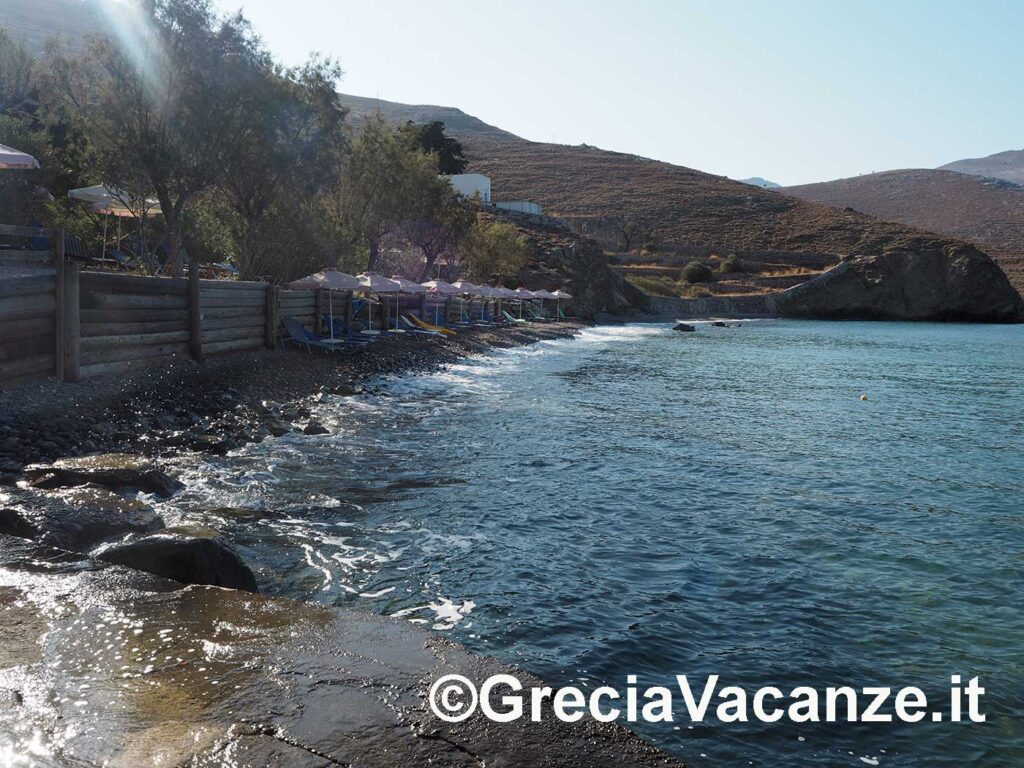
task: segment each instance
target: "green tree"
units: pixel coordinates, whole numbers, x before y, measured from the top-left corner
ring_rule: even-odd
[[[168,261],[171,274],[181,274],[182,223],[186,208],[224,179],[226,152],[247,127],[249,94],[245,90],[254,68],[266,67],[269,59],[241,15],[219,18],[207,0],[148,0],[142,7],[143,24],[133,26],[134,39],[126,41],[102,37],[94,38],[85,55],[73,60],[62,56],[54,67],[67,102],[87,127],[97,152],[104,182],[141,194],[151,191],[159,201],[166,231]]]
[[[366,249],[368,270],[376,269],[379,259],[381,241],[416,213],[424,195],[438,184],[436,162],[433,157],[410,148],[401,133],[392,128],[378,115],[368,120],[355,140],[335,195],[331,199],[331,213],[340,231],[346,234],[352,246]]]
[[[402,233],[407,241],[418,248],[423,253],[423,265],[416,277],[421,281],[428,280],[439,257],[451,253],[466,235],[476,220],[476,212],[473,206],[461,198],[446,180],[436,178],[431,185],[423,185],[418,200],[414,201],[410,217],[402,227]]]
[[[33,112],[37,104],[37,75],[34,59],[20,40],[13,40],[6,28],[0,27],[0,114],[8,116],[19,116]]]
[[[296,254],[291,241],[299,237],[296,230],[306,225],[297,209],[305,202],[325,192],[337,182],[347,142],[345,131],[345,111],[339,104],[335,87],[341,71],[329,61],[314,59],[301,68],[283,70],[268,66],[250,69],[245,87],[247,99],[242,108],[247,115],[244,126],[223,157],[226,168],[222,185],[232,211],[229,219],[236,243],[235,257],[242,279],[289,272],[286,262]]]
[[[516,275],[528,262],[533,252],[526,238],[513,225],[500,222],[489,222],[477,221],[472,226],[459,247],[465,273],[469,279],[484,282],[502,279]]]
[[[459,141],[445,133],[445,123],[441,121],[434,121],[424,124],[419,124],[409,121],[403,130],[411,148],[427,154],[437,155],[438,172],[447,175],[460,174],[464,172],[467,166],[468,162],[464,156],[462,145]]]
[[[688,283],[694,283],[709,282],[714,280],[714,274],[710,267],[697,260],[691,260],[683,269],[681,273],[682,280]]]

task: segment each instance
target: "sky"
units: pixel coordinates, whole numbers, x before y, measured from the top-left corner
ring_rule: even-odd
[[[345,72],[340,91],[397,102],[452,106],[529,140],[589,145],[649,157],[733,178],[760,176],[782,184],[809,183],[898,168],[933,167],[959,159],[1024,147],[1024,44],[1024,3],[1017,0],[934,1],[826,0],[519,0],[515,2],[447,0],[215,0],[223,11],[242,10],[276,56],[288,65],[303,62],[314,51],[336,59]]]

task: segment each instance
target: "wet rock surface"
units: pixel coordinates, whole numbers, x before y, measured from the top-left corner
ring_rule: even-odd
[[[54,489],[89,485],[98,486],[116,492],[135,491],[155,494],[166,497],[172,495],[180,486],[165,473],[153,466],[152,462],[142,457],[122,454],[103,454],[76,458],[62,459],[50,465],[34,466],[26,468],[24,475],[32,487],[44,489]]]
[[[105,546],[93,553],[96,558],[105,562],[131,567],[185,584],[211,585],[253,592],[258,591],[254,574],[226,539],[216,531],[207,528],[173,527],[123,542]]]
[[[142,534],[156,531],[164,527],[162,519],[150,506],[141,500],[123,498],[99,486],[91,485],[42,494],[37,492],[23,497],[17,511],[22,520],[33,529],[34,535],[28,537],[43,545],[82,553],[101,543],[132,534]]]
[[[42,549],[22,540],[0,536],[0,690],[12,705],[0,707],[0,754],[32,752],[43,765],[345,766],[681,766],[622,727],[585,720],[575,724],[561,723],[547,709],[542,722],[492,723],[477,712],[461,724],[451,724],[435,718],[425,700],[433,681],[448,673],[461,674],[478,684],[491,675],[514,670],[396,620],[211,587],[176,588],[176,584],[120,567],[47,559]],[[539,682],[520,672],[514,672],[525,686]]]

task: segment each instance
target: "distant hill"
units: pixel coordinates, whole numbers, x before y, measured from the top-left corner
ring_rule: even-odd
[[[761,177],[752,177],[748,178],[737,180],[743,183],[769,189],[776,189],[782,187],[779,184],[765,179]]]
[[[81,50],[86,36],[105,30],[107,25],[105,10],[117,14],[119,4],[113,0],[0,0],[0,27],[5,27],[15,39],[23,40],[31,52],[41,52],[50,38],[56,37],[73,50]]]
[[[960,160],[941,166],[940,170],[947,170],[961,173],[1001,179],[1015,183],[1024,185],[1024,149],[1005,151],[981,158]]]
[[[880,218],[950,235],[973,243],[992,256],[1002,267],[1018,291],[1024,290],[1024,187],[1003,180],[963,174],[947,170],[914,169],[882,172],[828,182],[782,188],[782,193],[803,199],[840,207],[849,207]]]
[[[343,94],[339,94],[341,102],[350,110],[351,122],[357,126],[364,119],[378,112],[390,123],[403,123],[409,121],[424,123],[439,120],[444,122],[449,132],[500,137],[507,140],[521,140],[513,134],[486,123],[456,108],[430,105],[411,105],[371,98]]]
[[[585,219],[626,219],[655,236],[664,249],[694,245],[723,249],[777,251],[831,255],[836,260],[842,254],[869,253],[898,248],[933,247],[951,243],[950,239],[898,224],[882,222],[863,213],[833,208],[691,169],[641,157],[589,147],[506,140],[481,134],[464,134],[471,171],[484,173],[492,177],[492,196],[498,199],[521,199],[539,202],[546,212],[578,221]]]

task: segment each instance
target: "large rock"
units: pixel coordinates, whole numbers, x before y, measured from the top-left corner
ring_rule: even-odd
[[[86,551],[103,542],[121,538],[129,534],[143,534],[161,530],[165,526],[159,515],[142,501],[123,498],[101,487],[91,485],[62,490],[48,496],[37,505],[21,510],[19,516],[23,522],[21,530],[33,534],[23,537],[32,539],[44,545],[72,551]],[[12,535],[21,535],[11,526],[4,531]]]
[[[229,543],[215,530],[203,528],[176,527],[163,529],[159,532],[101,548],[94,553],[95,557],[106,562],[127,566],[186,584],[210,585],[257,592],[257,585],[253,573]]]
[[[894,250],[878,255],[851,258],[825,273],[773,297],[776,310],[783,316],[838,319],[863,319],[992,322],[1024,322],[1024,301],[1011,285],[1003,272],[988,256],[969,245],[953,245],[942,247],[936,246],[913,251]]]
[[[155,494],[166,497],[172,495],[180,485],[166,474],[153,466],[152,461],[144,457],[121,454],[105,454],[60,460],[50,465],[31,466],[25,470],[25,476],[32,487],[43,489],[54,489],[95,484],[116,492],[137,491]]]
[[[40,572],[22,570],[0,592],[0,667],[6,667],[0,685],[25,692],[22,705],[10,706],[0,697],[0,738],[10,752],[43,765],[176,766],[269,766],[299,768],[339,766],[466,768],[470,766],[586,766],[590,768],[681,768],[682,763],[646,744],[619,723],[600,723],[589,717],[572,724],[557,719],[547,698],[539,723],[526,716],[510,723],[494,723],[477,710],[462,723],[448,723],[434,716],[427,703],[431,686],[444,675],[460,674],[477,685],[496,673],[515,674],[528,690],[542,682],[394,618],[211,587],[191,586],[173,591],[159,579],[126,569],[70,563]],[[4,568],[9,547],[20,563],[39,559],[27,542],[0,538],[0,569]],[[491,700],[500,711],[506,688],[498,685]]]

